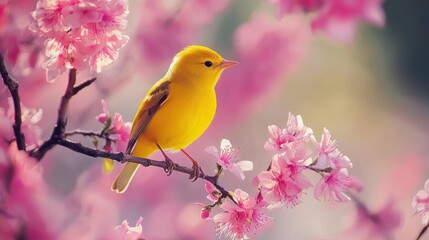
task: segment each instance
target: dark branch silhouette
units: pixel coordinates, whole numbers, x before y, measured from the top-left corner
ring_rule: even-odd
[[[25,137],[21,130],[21,126],[22,124],[20,99],[18,90],[19,86],[18,82],[10,76],[6,68],[4,58],[2,54],[0,54],[0,73],[3,79],[4,84],[7,86],[12,96],[15,113],[15,122],[13,126],[13,128],[18,149],[21,150],[25,150],[26,146],[25,145]]]

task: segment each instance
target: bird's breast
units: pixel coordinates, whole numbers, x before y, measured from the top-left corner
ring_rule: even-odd
[[[207,88],[207,89],[195,87],[177,85],[171,84],[170,93],[166,101],[156,113],[148,126],[146,134],[150,135],[162,148],[169,149],[178,149],[185,148],[203,134],[212,121],[216,111],[216,95],[214,89]]]

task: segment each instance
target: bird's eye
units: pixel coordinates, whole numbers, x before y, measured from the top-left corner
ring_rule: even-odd
[[[206,67],[210,67],[214,64],[210,61],[205,61],[204,64]]]

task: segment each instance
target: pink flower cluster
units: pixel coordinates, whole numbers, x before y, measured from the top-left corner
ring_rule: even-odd
[[[265,145],[265,149],[274,153],[270,166],[268,170],[260,173],[254,180],[254,184],[259,188],[264,199],[268,203],[270,208],[280,207],[284,205],[289,206],[294,206],[300,203],[305,190],[313,186],[309,179],[305,176],[304,172],[315,171],[323,176],[316,185],[314,192],[314,197],[318,200],[334,200],[340,202],[351,200],[345,193],[351,186],[352,178],[348,175],[348,171],[352,166],[350,160],[340,152],[336,141],[331,139],[330,131],[325,129],[320,143],[316,141],[312,130],[304,125],[301,116],[295,116],[290,113],[286,128],[282,129],[274,125],[268,127],[270,136]],[[308,145],[310,139],[316,149],[316,153],[314,155]]]
[[[90,71],[95,72],[100,72],[103,67],[113,62],[118,56],[118,50],[124,46],[128,40],[128,36],[121,34],[127,27],[128,3],[126,0],[74,0],[70,1],[56,0],[39,0],[36,9],[32,14],[34,21],[30,28],[34,32],[39,36],[45,38],[46,52],[48,59],[43,65],[47,72],[47,77],[48,81],[52,81],[67,69],[75,68],[79,70],[84,70],[89,67]]]
[[[305,191],[314,186],[305,173],[312,171],[322,175],[314,190],[314,197],[318,200],[333,200],[339,202],[344,202],[351,199],[344,193],[355,185],[353,178],[347,174],[352,165],[349,159],[339,151],[337,142],[331,138],[330,132],[325,128],[319,143],[314,136],[312,129],[305,126],[301,117],[290,114],[285,129],[272,124],[268,129],[270,136],[264,147],[273,154],[268,170],[260,172],[253,180],[254,185],[258,188],[259,192],[255,197],[251,197],[245,192],[240,189],[235,190],[230,197],[234,199],[236,203],[219,201],[223,194],[208,182],[205,187],[208,194],[207,198],[213,203],[201,208],[201,219],[209,219],[212,208],[219,205],[223,212],[217,214],[213,218],[219,232],[234,239],[247,239],[248,234],[254,234],[271,219],[265,214],[264,209],[271,209],[285,206],[292,207],[301,203],[301,198]],[[205,150],[218,158],[218,173],[224,168],[229,170],[236,175],[244,179],[243,171],[253,170],[253,163],[249,161],[238,162],[238,149],[233,148],[228,140],[223,139],[220,150],[214,147],[210,147]]]
[[[385,20],[385,16],[382,7],[383,0],[361,0],[357,1],[343,0],[267,0],[276,4],[281,15],[289,13],[304,12],[315,12],[315,16],[312,20],[311,25],[314,30],[321,30],[326,32],[333,37],[340,40],[351,40],[355,32],[356,26],[358,21],[361,20],[368,22],[379,27],[383,27]]]
[[[248,239],[248,234],[256,234],[258,230],[267,224],[271,218],[267,216],[264,211],[265,205],[258,197],[250,197],[249,194],[240,189],[236,189],[232,194],[232,195],[237,204],[227,201],[222,203],[219,207],[224,211],[217,214],[212,219],[217,225],[216,229],[220,235],[224,235],[233,239]],[[206,188],[209,194],[207,197],[210,201],[216,202],[221,194],[211,184],[207,183]],[[201,214],[202,219],[208,219],[211,210],[211,206],[207,206],[202,209]]]
[[[416,214],[420,215],[422,219],[422,223],[425,225],[429,224],[429,180],[427,180],[424,185],[424,189],[417,192],[418,193],[414,196],[413,196],[411,205],[415,211]]]

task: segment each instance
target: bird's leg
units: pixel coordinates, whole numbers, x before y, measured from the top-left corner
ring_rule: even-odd
[[[167,174],[167,176],[170,176],[172,173],[176,165],[173,160],[170,159],[163,150],[158,143],[157,146],[163,155],[165,159],[165,162],[167,166],[164,169],[164,170]]]
[[[193,182],[197,180],[201,172],[202,174],[203,172],[201,168],[198,164],[184,149],[180,149],[188,158],[188,159],[192,161],[192,168],[193,172],[190,174],[189,179]]]

